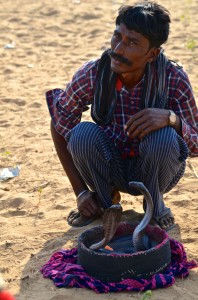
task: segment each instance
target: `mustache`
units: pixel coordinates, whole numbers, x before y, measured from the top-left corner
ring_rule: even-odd
[[[119,54],[114,53],[116,52],[110,51],[110,53],[109,53],[111,57],[115,59],[116,60],[120,61],[120,62],[125,64],[129,66],[133,63],[126,58]]]

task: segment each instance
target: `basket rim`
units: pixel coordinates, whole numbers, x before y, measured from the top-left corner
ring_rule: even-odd
[[[166,243],[170,241],[170,238],[167,232],[159,227],[158,226],[154,226],[149,224],[149,225],[146,226],[145,231],[147,234],[156,229],[156,232],[162,233],[163,237],[162,241],[157,244],[157,245],[146,250],[136,252],[132,253],[103,253],[89,249],[84,243],[81,239],[82,239],[83,235],[86,234],[93,233],[94,230],[98,230],[99,229],[102,233],[103,227],[102,225],[95,226],[83,232],[80,236],[78,240],[78,246],[80,246],[83,250],[88,252],[90,253],[94,253],[94,255],[112,257],[131,257],[135,256],[142,255],[145,253],[149,253],[157,251],[159,248],[163,247]],[[127,222],[120,222],[119,224],[116,232],[120,229],[118,228],[124,225],[137,226],[138,222],[131,223]]]

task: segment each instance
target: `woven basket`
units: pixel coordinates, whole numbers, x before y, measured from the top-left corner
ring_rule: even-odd
[[[104,236],[103,226],[97,226],[85,231],[79,236],[78,243],[78,262],[85,270],[88,274],[96,278],[105,282],[117,282],[127,278],[139,279],[142,278],[148,278],[157,273],[162,272],[167,267],[171,260],[171,253],[169,237],[165,231],[155,226],[148,225],[145,230],[145,234],[150,241],[151,239],[154,246],[145,251],[143,251],[132,253],[102,253],[98,251],[89,250],[89,246],[101,240]],[[114,236],[114,240],[121,237],[131,236],[131,244],[132,242],[132,235],[137,223],[131,223],[121,222]]]

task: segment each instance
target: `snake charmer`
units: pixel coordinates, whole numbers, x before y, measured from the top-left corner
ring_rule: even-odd
[[[154,207],[153,218],[162,229],[168,230],[174,227],[175,221],[171,210],[164,201],[164,194],[171,190],[184,175],[187,156],[193,157],[198,156],[198,112],[191,85],[186,71],[176,63],[165,55],[162,46],[168,39],[171,21],[169,11],[158,3],[146,1],[132,5],[125,5],[120,7],[115,22],[115,28],[112,34],[110,47],[103,52],[99,58],[87,61],[77,70],[64,90],[57,88],[47,92],[46,97],[51,119],[51,133],[59,159],[72,185],[77,201],[74,205],[77,209],[71,211],[67,219],[68,223],[72,226],[85,226],[102,215],[107,208],[120,199],[120,193],[126,193],[137,196],[139,192],[129,185],[130,181],[142,182],[148,190],[152,198]],[[90,108],[90,121],[81,121],[82,113]],[[146,211],[146,201],[143,201],[143,207]]]

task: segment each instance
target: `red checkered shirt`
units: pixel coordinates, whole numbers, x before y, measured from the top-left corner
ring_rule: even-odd
[[[51,90],[46,93],[46,97],[49,110],[54,126],[58,133],[65,137],[69,131],[81,121],[82,114],[92,102],[94,94],[94,84],[96,77],[98,64],[99,60],[93,60],[85,63],[74,75],[72,79],[67,85],[65,91],[58,89]],[[190,156],[198,156],[198,112],[191,86],[187,75],[183,69],[177,67],[174,63],[170,63],[166,71],[168,80],[167,107],[175,112],[181,118],[182,124],[182,136],[188,146]],[[139,140],[129,138],[124,130],[124,126],[130,117],[141,110],[141,97],[144,81],[144,77],[137,85],[130,89],[128,89],[119,82],[117,84],[117,104],[111,124],[101,126],[107,136],[111,139],[122,154],[123,158],[139,155]]]

